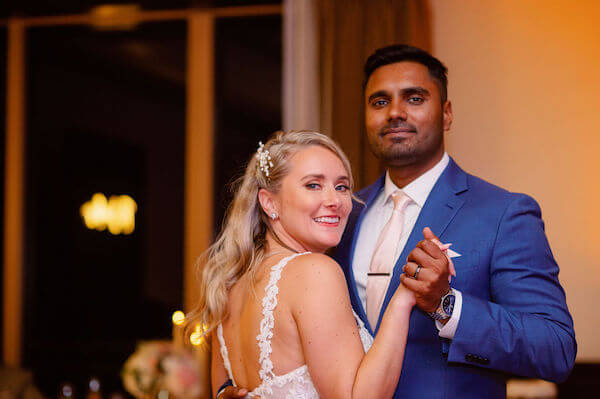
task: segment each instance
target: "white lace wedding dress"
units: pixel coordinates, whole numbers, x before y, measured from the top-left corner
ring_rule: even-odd
[[[263,399],[269,399],[273,398],[284,399],[292,398],[299,399],[318,399],[319,397],[308,371],[307,365],[303,365],[292,371],[283,375],[274,375],[273,370],[273,364],[271,360],[271,340],[273,335],[272,331],[274,324],[273,311],[277,305],[278,283],[283,269],[291,259],[304,254],[294,254],[281,260],[271,268],[270,279],[265,289],[265,295],[262,301],[263,311],[263,318],[260,324],[260,334],[256,337],[260,350],[259,362],[261,367],[259,373],[262,383],[245,397],[249,398],[259,396]],[[223,328],[220,324],[217,328],[217,335],[220,345],[220,350],[227,373],[233,384],[237,386],[232,372],[227,347],[223,335]],[[361,319],[354,313],[358,325],[359,333],[365,352],[372,346],[373,339],[365,327]]]

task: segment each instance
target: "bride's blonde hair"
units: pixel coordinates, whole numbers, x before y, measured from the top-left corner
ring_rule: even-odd
[[[200,295],[198,304],[187,317],[186,330],[200,322],[204,327],[204,332],[208,333],[226,318],[228,291],[239,278],[248,272],[252,276],[264,258],[265,253],[266,233],[270,228],[270,222],[258,200],[258,193],[261,188],[277,193],[280,188],[282,179],[289,173],[289,159],[297,152],[309,146],[320,146],[330,150],[341,160],[349,176],[351,189],[353,185],[352,175],[349,161],[338,145],[328,136],[312,131],[294,131],[290,132],[277,132],[265,143],[264,148],[270,155],[272,164],[269,168],[268,175],[260,168],[259,153],[255,153],[249,161],[244,174],[235,184],[235,195],[226,213],[225,220],[222,230],[214,244],[200,257],[196,265],[197,273],[200,277]]]

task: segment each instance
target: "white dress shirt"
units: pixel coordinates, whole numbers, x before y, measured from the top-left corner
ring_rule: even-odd
[[[386,173],[384,190],[380,191],[368,210],[361,224],[353,259],[352,266],[359,296],[363,306],[366,310],[366,287],[369,269],[375,246],[380,234],[391,215],[393,208],[393,202],[389,196],[395,191],[400,189],[412,200],[408,205],[405,211],[402,233],[394,259],[394,265],[403,250],[429,194],[439,177],[447,166],[449,162],[449,157],[445,152],[442,159],[433,167],[403,188],[399,189],[392,181],[387,171]],[[440,337],[452,339],[457,328],[462,306],[462,297],[459,291],[455,290],[456,294],[455,304],[452,316],[444,326],[441,322],[436,322]]]

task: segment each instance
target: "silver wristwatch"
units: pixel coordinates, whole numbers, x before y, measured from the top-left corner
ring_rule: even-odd
[[[443,296],[440,301],[438,308],[433,312],[428,312],[428,315],[435,320],[445,320],[451,318],[454,307],[456,296],[455,290],[451,288],[448,293]]]

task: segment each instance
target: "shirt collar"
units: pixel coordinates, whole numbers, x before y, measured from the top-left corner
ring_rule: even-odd
[[[428,196],[436,182],[448,164],[449,162],[449,157],[445,151],[442,158],[436,165],[435,165],[416,179],[407,185],[402,189],[398,188],[392,181],[387,170],[386,172],[384,194],[385,192],[385,199],[384,203],[386,203],[393,192],[397,190],[401,190],[408,196],[421,208],[423,207]]]

